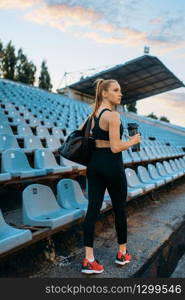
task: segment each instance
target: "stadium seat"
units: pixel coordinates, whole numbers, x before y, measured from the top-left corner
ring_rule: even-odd
[[[168,179],[163,178],[165,177],[160,176],[155,166],[156,165],[150,164],[148,164],[148,172],[151,178],[155,180],[157,180],[163,182],[164,185],[166,183],[172,180]]]
[[[81,209],[84,215],[86,211],[88,206],[88,201],[83,194],[83,193],[79,184],[77,181],[70,179],[63,179],[59,181],[57,185],[57,200],[60,206],[64,207],[65,208],[70,208]]]
[[[137,169],[137,174],[141,182],[146,183],[151,183],[155,184],[156,187],[158,187],[164,184],[164,181],[160,179],[153,179],[150,177],[148,172],[146,168],[142,166],[138,166]]]
[[[57,127],[53,127],[52,130],[52,135],[60,139],[65,140],[65,137],[61,129]]]
[[[44,137],[44,138],[48,136],[50,136],[49,132],[47,128],[43,126],[37,126],[36,129],[36,135],[40,137]]]
[[[46,169],[46,172],[49,173],[54,173],[54,174],[58,173],[62,173],[68,171],[72,171],[72,167],[68,166],[62,166],[58,165],[58,164],[53,153],[50,150],[46,149],[39,149],[35,151],[35,167],[39,169]]]
[[[127,150],[133,161],[134,162],[140,162],[142,160],[138,153],[139,152],[132,152],[132,151],[130,148]]]
[[[183,176],[184,175],[184,171],[181,170],[178,166],[175,161],[171,159],[170,161],[169,159],[169,163],[174,173],[175,172],[179,174],[179,176]]]
[[[8,119],[6,115],[2,113],[0,113],[0,121],[3,122],[8,122]]]
[[[156,159],[157,155],[153,153],[152,148],[148,146],[144,147],[144,148],[147,155],[150,160]]]
[[[60,139],[53,136],[49,136],[51,137],[46,137],[46,147],[53,151],[57,151],[58,149],[61,145]]]
[[[135,188],[137,187],[132,188],[128,186],[128,190],[127,191],[128,195],[127,199],[128,201],[130,197],[131,199],[137,196],[139,196],[143,194],[143,189],[141,188]]]
[[[1,210],[0,211],[0,254],[7,252],[7,251],[12,249],[23,244],[32,239],[32,234],[30,230],[18,229],[11,226],[6,223]]]
[[[155,188],[155,184],[152,183],[148,184],[145,183],[145,184],[140,181],[139,181],[138,177],[136,173],[133,169],[129,168],[126,168],[125,170],[128,186],[132,188],[142,188],[144,192],[149,191]]]
[[[72,221],[79,219],[82,215],[81,211],[76,209],[66,209],[61,207],[57,202],[54,194],[50,187],[45,185],[37,184],[32,184],[25,188],[22,195],[23,199],[23,223],[27,225],[48,227],[55,228],[67,224]]]
[[[156,166],[157,170],[160,176],[162,176],[167,182],[172,181],[174,177],[173,176],[168,174],[165,169],[162,163],[158,162],[157,161]]]
[[[63,166],[71,166],[73,170],[77,169],[78,170],[85,170],[86,168],[86,166],[79,164],[75,162],[69,160],[60,155],[60,165]]]
[[[6,181],[11,179],[11,174],[9,173],[0,173],[0,182]]]
[[[165,170],[167,174],[172,175],[175,180],[177,178],[181,176],[177,173],[179,172],[174,172],[171,167],[169,163],[170,162],[164,161],[163,160],[163,165]]]
[[[32,136],[25,136],[24,139],[24,147],[26,152],[32,152],[37,149],[43,148],[43,146],[41,142],[39,137],[31,135]]]
[[[38,118],[31,117],[29,120],[29,125],[33,127],[40,126],[41,125],[40,120],[36,119]]]
[[[132,158],[127,150],[123,150],[125,151],[122,151],[122,156],[124,164],[125,163],[129,163],[133,162],[133,158]]]
[[[13,135],[13,132],[9,124],[4,122],[1,122],[0,124],[0,134],[6,134]],[[1,118],[0,120],[1,121]]]
[[[15,136],[8,134],[0,134],[0,152],[1,152],[8,149],[18,149],[20,148],[18,144]]]
[[[18,135],[22,137],[22,136],[33,135],[33,133],[30,127],[31,126],[29,126],[25,124],[24,125],[20,124],[17,126],[17,129]]]
[[[46,170],[42,169],[35,169],[31,167],[26,156],[26,155],[23,150],[16,150],[11,149],[4,151],[2,154],[2,172],[7,172],[11,174],[13,178],[14,177],[18,177],[17,176],[21,178],[31,177],[40,176],[46,175]]]
[[[182,163],[180,159],[176,159],[174,160],[176,164],[180,171],[181,169],[184,173],[185,171],[185,164]]]
[[[68,179],[63,179],[59,181],[57,185],[57,200],[60,206],[67,208],[77,208],[82,210],[84,216],[86,212],[88,205],[88,201],[85,197],[81,189],[80,185],[76,180]],[[105,209],[106,208],[106,204],[104,201],[102,204],[101,210]]]
[[[12,118],[13,120],[13,122],[11,122],[15,125],[24,124],[26,125],[26,123],[25,119],[19,116],[16,116]]]
[[[138,154],[141,158],[142,161],[146,161],[150,159],[149,158],[145,150],[141,145],[140,148],[140,152],[139,150]]]

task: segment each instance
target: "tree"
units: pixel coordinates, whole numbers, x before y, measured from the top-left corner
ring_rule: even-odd
[[[132,112],[137,113],[136,102],[137,101],[127,104],[126,105],[128,111]]]
[[[160,119],[160,121],[166,122],[170,123],[170,122],[165,116],[161,116]]]
[[[155,115],[154,114],[153,112],[151,113],[146,117],[150,118],[157,119],[159,118]]]
[[[15,50],[14,46],[13,46],[11,41],[7,44],[6,48],[3,50],[2,65],[2,73],[4,78],[14,80],[15,70],[16,63],[17,59],[15,54]]]
[[[50,76],[48,70],[46,63],[46,62],[44,59],[41,65],[41,72],[39,78],[39,88],[45,89],[46,90],[51,91],[52,87]]]
[[[26,83],[24,84],[29,84],[33,85],[35,81],[36,66],[31,62],[29,62],[26,55],[24,54],[22,49],[19,49],[18,52],[16,68],[16,73],[15,80],[21,82]]]

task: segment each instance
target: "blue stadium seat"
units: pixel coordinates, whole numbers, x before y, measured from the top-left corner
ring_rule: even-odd
[[[85,214],[88,206],[88,201],[83,194],[83,193],[79,184],[77,181],[70,179],[63,179],[59,181],[57,185],[57,200],[60,206],[61,206],[65,208],[70,208],[81,209],[83,213],[83,215]]]
[[[82,165],[69,160],[60,155],[60,165],[63,166],[69,166],[73,168],[71,169],[84,170],[86,169],[86,167]]]
[[[46,136],[50,136],[49,132],[47,128],[43,126],[37,126],[36,129],[36,135],[40,137],[44,137],[45,139]]]
[[[127,150],[123,150],[125,151],[122,151],[122,156],[124,164],[125,163],[129,163],[133,162],[133,158],[132,158]]]
[[[9,173],[0,173],[0,182],[6,181],[11,179],[11,174]]]
[[[167,182],[171,181],[175,178],[177,177],[168,174],[165,169],[162,163],[158,162],[157,161],[156,166],[157,170],[160,176],[162,176]]]
[[[40,126],[41,122],[40,124],[40,120],[37,120],[39,119],[32,117],[34,118],[30,118],[29,121],[29,125],[33,127]]]
[[[141,182],[146,183],[151,183],[155,184],[156,187],[158,187],[164,184],[164,181],[160,179],[153,179],[150,177],[148,172],[146,168],[142,166],[138,166],[137,169],[137,173],[139,178]]]
[[[3,122],[8,122],[8,119],[6,115],[2,113],[0,113],[0,121]]]
[[[167,173],[167,174],[172,175],[174,179],[175,179],[181,176],[178,172],[173,171],[169,163],[170,162],[164,161],[163,160],[163,165]]]
[[[152,190],[155,188],[155,184],[151,183],[147,184],[145,182],[145,184],[140,181],[139,181],[138,177],[136,173],[133,169],[129,168],[126,168],[125,170],[128,186],[132,188],[142,188],[144,192]]]
[[[31,135],[33,136],[25,136],[24,139],[24,147],[27,153],[28,152],[32,152],[37,149],[43,148],[43,146],[41,142],[39,137],[35,136]]]
[[[26,156],[26,155],[23,150],[13,150],[10,149],[5,151],[2,154],[2,172],[7,172],[11,174],[13,178],[14,177],[18,177],[16,176],[23,178],[30,177],[41,176],[46,175],[46,171],[43,169],[35,169],[31,167]]]
[[[8,149],[18,149],[20,148],[18,144],[15,136],[8,134],[0,134],[0,152],[1,152]]]
[[[58,138],[65,140],[65,137],[61,129],[57,127],[53,127],[52,130],[52,135]]]
[[[39,169],[46,169],[47,173],[54,173],[54,174],[58,173],[62,173],[68,171],[72,171],[72,167],[68,166],[62,166],[58,165],[58,164],[53,153],[50,150],[46,149],[39,149],[35,151],[35,167]]]
[[[22,136],[33,135],[33,133],[30,127],[31,126],[29,126],[25,124],[24,125],[20,124],[17,126],[17,131],[19,136]]]
[[[174,160],[178,168],[184,172],[185,172],[185,163],[182,163],[180,159],[176,159]]]
[[[0,134],[6,134],[13,135],[13,132],[9,124],[4,122],[0,122]]]
[[[0,254],[7,252],[7,251],[12,249],[23,244],[32,239],[32,234],[30,230],[18,229],[8,225],[5,221],[1,209],[0,212]]]
[[[53,151],[57,151],[58,149],[61,145],[60,139],[53,136],[48,137],[47,135],[46,140],[46,147]]]
[[[129,154],[133,160],[133,162],[140,162],[142,160],[138,153],[139,152],[132,152],[132,151],[130,148],[127,150]]]
[[[141,188],[136,188],[138,187],[131,188],[133,187],[128,186],[128,190],[127,191],[128,195],[127,199],[128,201],[130,197],[131,199],[135,197],[139,196],[143,194],[143,189]]]
[[[184,175],[184,171],[182,171],[182,168],[181,170],[177,164],[176,164],[175,160],[171,160],[173,159],[169,160],[170,165],[172,170],[177,173],[180,175],[178,176],[183,176]]]
[[[165,178],[159,175],[158,171],[155,166],[156,165],[150,164],[148,164],[148,172],[151,178],[155,180],[159,180],[163,182],[163,184],[167,183],[168,182],[172,180],[168,178]]]
[[[88,201],[85,197],[78,182],[76,180],[68,179],[63,179],[59,181],[57,185],[57,200],[58,202],[62,207],[69,208],[81,209],[83,213],[83,215],[85,215],[87,210],[88,205]],[[104,201],[102,204],[101,210],[105,209],[106,208],[106,204]]]
[[[67,224],[72,221],[79,219],[82,215],[81,211],[76,209],[66,209],[61,207],[57,202],[53,192],[49,187],[44,185],[38,184],[32,184],[25,188],[22,195],[23,199],[23,223],[27,225],[38,226],[44,226],[54,228],[58,227],[62,225]]]

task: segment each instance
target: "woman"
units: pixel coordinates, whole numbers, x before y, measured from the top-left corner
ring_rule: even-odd
[[[92,114],[93,118],[91,127],[93,135],[95,139],[96,148],[87,166],[88,194],[88,208],[84,222],[84,236],[85,258],[83,259],[81,271],[86,274],[101,273],[104,271],[104,267],[94,257],[93,247],[95,224],[101,209],[105,191],[107,187],[111,199],[113,210],[115,214],[115,226],[117,235],[118,247],[115,263],[121,265],[123,265],[130,262],[131,256],[126,249],[127,235],[127,223],[125,210],[127,195],[127,182],[122,159],[122,152],[135,144],[140,143],[140,134],[129,137],[129,141],[122,141],[123,128],[120,119],[119,113],[115,110],[116,106],[120,104],[122,95],[119,83],[115,80],[110,80],[98,79],[96,82],[96,92],[94,109]]]

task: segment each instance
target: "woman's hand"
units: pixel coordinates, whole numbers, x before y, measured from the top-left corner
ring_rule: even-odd
[[[132,144],[133,145],[137,144],[141,142],[141,137],[140,133],[138,133],[133,136],[128,136],[128,137]]]

